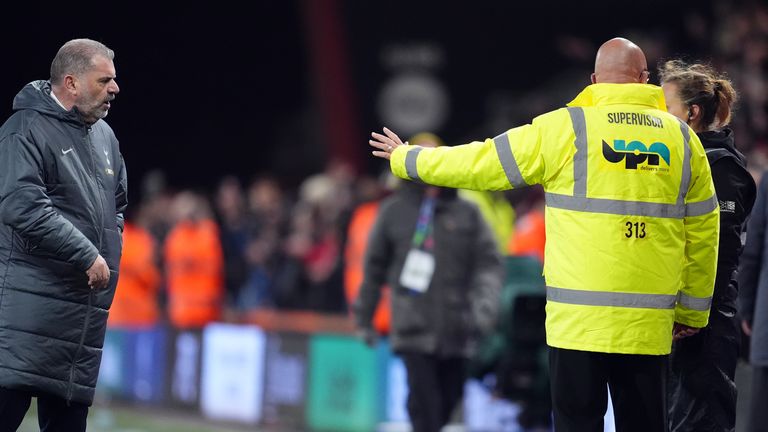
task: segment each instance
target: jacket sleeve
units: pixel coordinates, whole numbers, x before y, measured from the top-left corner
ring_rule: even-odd
[[[735,158],[723,157],[711,163],[711,170],[717,197],[720,208],[720,234],[718,254],[717,274],[715,284],[716,295],[726,294],[731,298],[735,298],[736,293],[729,290],[736,290],[738,286],[731,286],[732,271],[738,268],[739,258],[742,252],[742,234],[745,223],[753,207],[755,196],[755,187],[753,179],[737,162]]]
[[[392,154],[390,164],[393,173],[400,178],[421,181],[428,184],[455,188],[477,190],[504,190],[538,183],[542,181],[544,166],[541,150],[541,135],[539,127],[534,120],[534,124],[524,125],[505,132],[494,138],[453,147],[424,148],[417,146],[399,146]]]
[[[386,282],[386,275],[392,259],[393,252],[391,243],[388,238],[386,231],[386,221],[388,212],[388,206],[382,206],[377,216],[370,234],[364,260],[364,273],[362,283],[358,292],[358,296],[353,305],[353,311],[357,327],[361,329],[371,329],[373,317],[381,295],[381,288]]]
[[[98,250],[71,222],[56,212],[47,194],[43,178],[43,157],[39,149],[27,139],[19,135],[12,135],[0,144],[0,222],[8,226],[30,245],[31,250],[38,248],[71,264],[84,272],[90,267],[98,255]]]
[[[120,165],[118,173],[117,182],[115,193],[115,200],[117,224],[119,231],[122,234],[124,230],[124,225],[125,221],[124,214],[127,208],[128,203],[127,198],[127,176],[125,164],[122,155],[118,153],[119,157]]]
[[[717,255],[719,236],[719,208],[709,165],[705,153],[697,136],[690,130],[691,172],[691,180],[685,200],[686,213],[684,217],[685,257],[682,274],[682,287],[675,310],[675,321],[688,326],[699,328],[707,325],[714,287],[717,264]]]
[[[473,255],[475,260],[472,281],[473,292],[472,299],[472,312],[474,320],[479,330],[484,334],[491,332],[496,324],[504,275],[504,269],[496,241],[489,226],[478,211],[477,217],[478,223],[478,234],[475,241]]]
[[[764,258],[764,251],[766,223],[766,212],[768,188],[768,173],[764,173],[760,182],[754,207],[747,225],[747,235],[746,242],[740,262],[739,285],[739,292],[740,310],[743,318],[749,322],[753,320],[757,292],[761,269]]]

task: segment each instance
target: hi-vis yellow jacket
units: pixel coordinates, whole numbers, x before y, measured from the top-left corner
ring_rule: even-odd
[[[671,351],[673,321],[699,328],[707,325],[716,269],[719,223],[719,209],[706,155],[698,138],[687,125],[666,112],[662,90],[658,86],[640,84],[595,84],[587,87],[567,107],[538,116],[531,124],[514,128],[492,139],[454,147],[425,148],[401,145],[392,153],[391,168],[397,176],[455,188],[500,190],[540,183],[546,190],[546,246],[544,271],[547,284],[547,343],[554,347],[595,352],[662,355]]]

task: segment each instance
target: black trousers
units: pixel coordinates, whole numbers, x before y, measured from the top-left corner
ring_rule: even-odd
[[[602,432],[604,428],[603,420],[607,407],[608,390],[611,395],[617,432],[667,432],[666,380],[668,356],[614,354],[569,350],[550,347],[549,355],[551,384],[555,432]]]
[[[413,353],[400,353],[406,368],[409,391],[407,403],[408,412],[414,432],[439,432],[442,427],[450,421],[451,414],[457,403],[462,399],[464,385],[466,377],[466,359],[455,357],[439,357],[431,354]]]
[[[89,406],[73,402],[68,405],[64,399],[52,396],[38,395],[37,399],[38,409],[38,421],[41,432],[86,432],[86,422]],[[30,406],[33,395],[28,392],[0,388],[0,432],[16,432]]]
[[[669,420],[671,432],[728,432],[735,430],[737,391],[734,379],[739,354],[740,334],[738,319],[734,316],[730,317],[724,315],[713,308],[708,325],[695,335],[674,342],[670,362],[668,381]]]
[[[766,401],[768,401],[768,367],[764,366],[753,366],[752,387],[752,392],[750,405],[747,432],[768,432],[768,410]]]

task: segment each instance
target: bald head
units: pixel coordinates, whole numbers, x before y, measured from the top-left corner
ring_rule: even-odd
[[[645,54],[635,43],[623,38],[614,38],[602,44],[597,53],[595,63],[595,68],[592,78],[592,83],[646,83],[649,76]]]

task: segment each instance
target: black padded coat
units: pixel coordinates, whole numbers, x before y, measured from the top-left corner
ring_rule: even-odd
[[[0,387],[47,394],[90,405],[93,399],[100,363],[108,313],[115,291],[122,246],[123,213],[126,207],[126,172],[115,134],[103,119],[90,126],[83,122],[76,109],[65,111],[50,95],[50,82],[36,81],[25,86],[14,99],[14,113],[0,129]],[[93,291],[88,287],[86,272],[99,254],[103,255],[110,269],[108,288]]]

